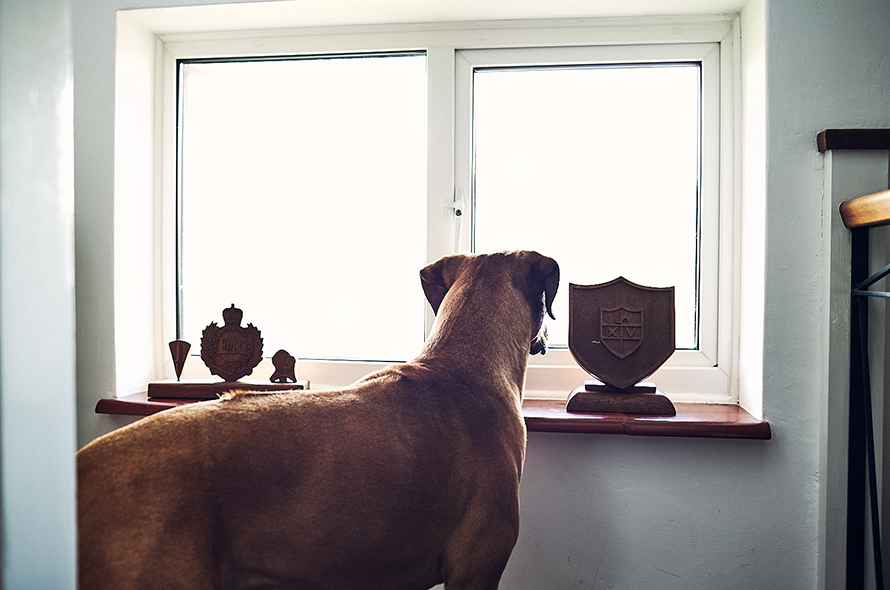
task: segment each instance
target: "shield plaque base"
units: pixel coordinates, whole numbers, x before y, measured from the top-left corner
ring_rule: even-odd
[[[586,381],[585,385],[575,388],[568,397],[566,408],[566,412],[587,413],[618,413],[675,416],[676,411],[670,399],[653,384],[644,382],[625,389],[618,389],[597,381]]]

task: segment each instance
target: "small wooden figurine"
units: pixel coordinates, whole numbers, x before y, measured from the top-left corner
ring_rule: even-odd
[[[296,383],[295,366],[296,362],[295,358],[283,349],[278,351],[273,355],[272,360],[275,370],[269,380],[274,383]]]
[[[182,340],[174,340],[169,343],[169,346],[174,364],[175,373],[178,382],[180,380],[185,361],[186,361],[191,345],[187,342]]]

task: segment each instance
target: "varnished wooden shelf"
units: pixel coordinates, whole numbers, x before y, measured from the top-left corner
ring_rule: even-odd
[[[164,381],[152,382],[148,384],[148,399],[172,399],[207,400],[216,399],[228,392],[243,390],[272,392],[270,391],[287,391],[308,389],[309,381],[301,381],[285,383],[255,382],[246,381],[224,382],[212,380],[204,381]]]
[[[524,400],[523,409],[527,429],[532,432],[607,434],[620,434],[638,436],[658,436],[757,439],[771,439],[771,430],[769,424],[754,417],[737,405],[675,403],[676,416],[662,417],[614,413],[580,414],[566,412],[564,400]],[[96,408],[96,413],[141,416],[145,416],[200,400],[172,399],[168,400],[148,399],[144,392],[127,396],[100,399]]]
[[[589,414],[569,413],[565,411],[565,402],[558,400],[526,400],[522,406],[528,431],[547,432],[618,434],[642,436],[662,436],[753,439],[771,439],[771,429],[767,422],[754,417],[738,405],[722,404],[674,403],[676,416],[656,416],[636,414],[609,413]]]
[[[148,416],[169,409],[188,404],[200,402],[204,400],[183,398],[175,399],[164,399],[158,400],[148,399],[147,392],[142,392],[125,396],[100,399],[97,403],[95,411],[100,414],[142,416]]]

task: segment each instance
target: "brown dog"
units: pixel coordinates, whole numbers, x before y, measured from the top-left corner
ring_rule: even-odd
[[[96,440],[78,453],[80,590],[176,589],[415,590],[445,582],[447,590],[496,589],[519,532],[518,488],[526,446],[521,400],[530,341],[534,352],[544,352],[542,320],[556,293],[560,272],[555,261],[535,252],[446,257],[420,271],[423,289],[438,318],[417,359],[376,372],[341,391],[259,395],[243,394],[162,412]]]

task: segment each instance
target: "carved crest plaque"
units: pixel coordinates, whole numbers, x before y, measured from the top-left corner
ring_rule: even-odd
[[[230,308],[223,310],[224,325],[220,328],[214,321],[203,330],[201,341],[201,357],[211,372],[227,381],[235,381],[250,374],[259,363],[262,357],[262,339],[259,331],[252,323],[245,327],[241,327],[243,312],[232,304]]]
[[[651,384],[636,384],[653,373],[673,354],[675,347],[675,326],[674,287],[658,288],[638,285],[620,276],[613,281],[597,285],[582,285],[570,284],[569,301],[569,347],[578,364],[603,384],[589,382],[573,391],[567,406],[568,411],[621,411],[631,413],[663,413],[672,415],[676,412],[669,400]]]
[[[626,389],[653,373],[671,356],[675,348],[674,309],[674,287],[658,288],[641,286],[621,277],[607,283],[591,286],[570,284],[569,303],[570,310],[569,347],[576,361],[587,371],[605,383],[619,389]]]

